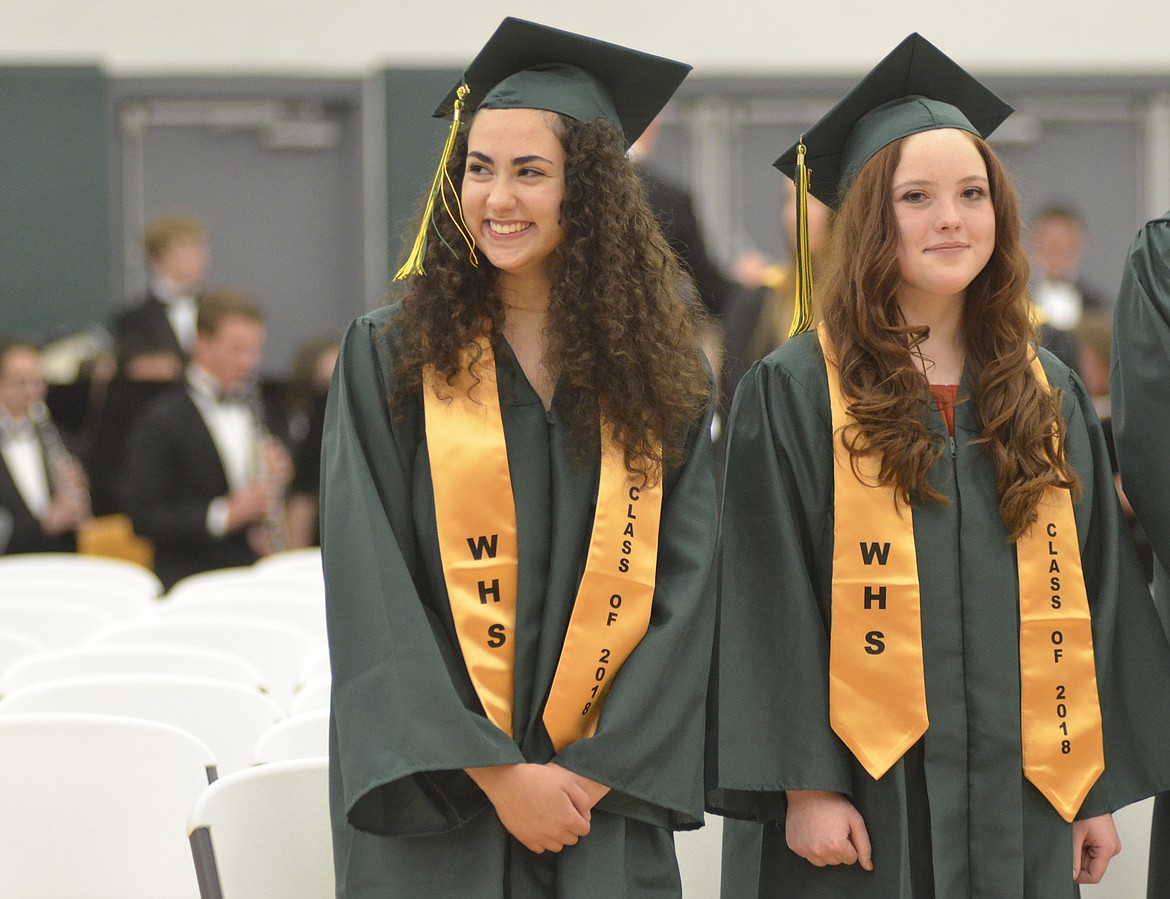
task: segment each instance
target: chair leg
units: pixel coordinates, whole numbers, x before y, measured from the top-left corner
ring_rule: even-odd
[[[215,859],[210,832],[207,828],[201,827],[193,831],[189,836],[201,899],[224,899]]]

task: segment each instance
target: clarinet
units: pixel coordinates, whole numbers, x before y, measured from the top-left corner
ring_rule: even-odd
[[[91,504],[88,488],[84,480],[77,477],[72,473],[82,471],[79,461],[66,448],[58,430],[52,420],[47,407],[43,401],[38,401],[29,409],[29,415],[39,435],[45,450],[49,470],[50,492],[53,497],[68,494],[74,494],[82,511],[81,519],[85,520],[91,517]]]
[[[269,483],[270,488],[276,486],[271,480],[266,461],[264,447],[269,440],[275,439],[268,427],[262,399],[258,384],[252,382],[246,390],[247,401],[254,421],[255,453],[256,468],[259,478]],[[284,522],[284,509],[285,503],[284,486],[272,490],[265,519],[263,524],[268,540],[270,553],[287,549]]]

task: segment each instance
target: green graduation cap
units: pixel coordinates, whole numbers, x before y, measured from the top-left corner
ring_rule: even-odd
[[[916,32],[907,37],[893,50],[773,164],[796,183],[798,196],[797,253],[798,284],[795,315],[790,335],[811,327],[812,284],[808,253],[806,193],[810,193],[836,211],[845,192],[862,166],[882,148],[901,138],[925,131],[954,127],[985,138],[1013,112],[1013,108]]]
[[[454,186],[445,184],[445,170],[463,114],[482,108],[548,110],[588,123],[602,118],[616,126],[628,148],[655,118],[692,68],[687,64],[517,18],[506,17],[433,114],[437,117],[453,117],[452,127],[435,176],[419,232],[409,259],[394,277],[397,281],[411,274],[425,274],[422,265],[434,204],[441,193],[448,208],[452,205],[443,191]],[[455,221],[469,247],[471,263],[476,264],[474,240],[459,220]],[[458,209],[458,196],[452,198]]]
[[[842,195],[862,165],[886,145],[911,134],[943,128],[957,128],[986,138],[1014,109],[916,32],[907,37],[773,164],[795,180],[800,144],[806,148],[805,164],[810,171],[809,191],[820,200],[836,210]]]
[[[690,65],[518,18],[506,17],[466,70],[461,83],[454,86],[433,114],[438,118],[452,115],[459,87],[466,85],[465,108],[524,108],[548,110],[587,122],[603,117],[624,133],[627,147],[640,135],[668,101],[691,69]]]

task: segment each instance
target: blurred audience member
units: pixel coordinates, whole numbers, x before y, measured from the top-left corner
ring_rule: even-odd
[[[1079,354],[1076,343],[1076,329],[1085,313],[1091,311],[1102,311],[1107,308],[1100,295],[1086,284],[1080,272],[1085,246],[1085,228],[1080,215],[1068,206],[1048,206],[1035,217],[1030,230],[1033,280],[1031,286],[1032,296],[1041,325],[1041,343],[1074,370],[1078,370]]]
[[[7,554],[71,550],[76,547],[76,528],[90,517],[88,485],[80,464],[66,449],[44,403],[45,389],[38,350],[29,344],[14,340],[0,341],[0,508],[3,524],[0,529],[7,537],[0,551]]]
[[[106,388],[104,399],[96,413],[85,458],[90,478],[94,514],[101,515],[124,512],[121,480],[127,440],[138,417],[151,401],[167,391],[183,377],[184,361],[171,342],[140,335],[124,342],[119,349],[116,373]]]
[[[196,307],[209,259],[207,231],[200,219],[186,214],[171,214],[151,220],[146,226],[144,238],[148,269],[147,294],[142,302],[121,312],[114,321],[113,329],[119,356],[128,344],[143,343],[167,347],[186,360],[191,352],[196,330]]]
[[[629,153],[642,175],[649,202],[659,221],[665,236],[683,264],[684,269],[692,275],[699,300],[710,314],[719,315],[723,313],[732,286],[708,254],[702,228],[695,210],[691,194],[682,187],[658,174],[647,162],[652,156],[662,119],[656,118],[630,148]]]
[[[785,183],[781,212],[783,232],[789,255],[787,263],[767,263],[756,255],[741,259],[736,266],[740,286],[734,293],[723,320],[726,343],[726,354],[723,373],[725,403],[729,405],[739,380],[750,366],[786,340],[793,320],[796,285],[795,249],[796,243],[796,188],[790,180],[782,179]],[[810,258],[813,266],[814,282],[821,255],[828,242],[831,210],[810,194],[807,203]],[[814,308],[814,321],[819,321],[819,311]]]
[[[312,428],[311,421],[320,400],[326,396],[339,351],[339,343],[336,337],[320,337],[303,342],[295,352],[288,378],[285,383],[282,400],[283,413],[287,424],[290,446],[295,452],[308,436]]]
[[[1102,424],[1116,487],[1123,512],[1131,528],[1148,584],[1153,581],[1153,554],[1151,544],[1123,490],[1115,444],[1111,411],[1111,361],[1112,319],[1106,312],[1090,310],[1085,312],[1075,331],[1078,354],[1078,370]]]
[[[45,402],[51,413],[53,421],[71,447],[85,448],[92,434],[96,416],[104,401],[107,388],[116,368],[110,335],[104,328],[94,327],[65,335],[41,347],[39,352],[42,373],[47,386]]]
[[[289,491],[287,517],[290,548],[314,546],[319,543],[319,519],[320,455],[326,399],[339,348],[338,339],[330,337],[308,341],[300,347],[295,356],[286,391],[285,413],[293,456],[295,473]]]
[[[265,429],[266,410],[262,410],[254,382],[266,333],[262,313],[247,296],[226,290],[208,293],[200,302],[196,336],[184,382],[152,402],[139,418],[129,438],[125,468],[125,507],[138,532],[155,542],[155,570],[167,588],[186,575],[216,568],[245,565],[285,544],[283,497],[293,469],[286,448]]]

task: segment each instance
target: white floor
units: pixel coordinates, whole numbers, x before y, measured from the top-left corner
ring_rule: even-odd
[[[1105,878],[1101,884],[1081,887],[1083,899],[1141,899],[1145,898],[1150,827],[1153,800],[1148,800],[1120,810],[1114,817],[1123,845],[1123,852],[1111,862]],[[707,825],[699,830],[676,833],[676,844],[682,878],[684,899],[719,899],[722,817],[707,815]]]

